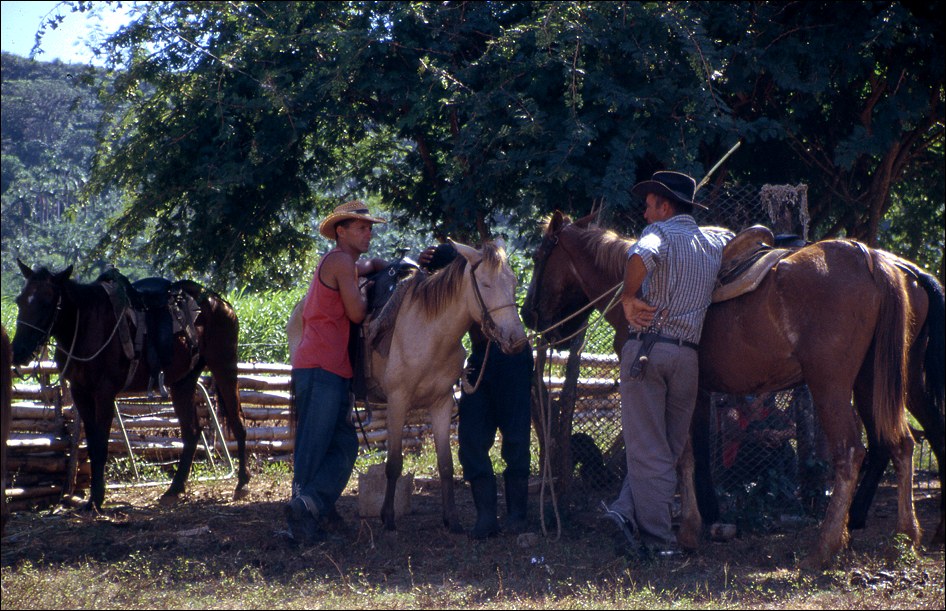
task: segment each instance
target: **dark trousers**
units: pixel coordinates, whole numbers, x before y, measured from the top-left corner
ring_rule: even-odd
[[[293,485],[293,496],[306,497],[307,507],[311,501],[322,515],[330,511],[348,483],[353,470],[358,450],[358,443],[355,430],[348,417],[351,407],[349,398],[350,380],[319,368],[295,369],[291,371],[296,414]]]
[[[506,464],[505,477],[528,478],[530,470],[531,384],[533,361],[531,350],[527,349],[515,355],[505,355],[497,345],[492,343],[483,378],[476,393],[470,394],[463,393],[459,402],[458,453],[465,480],[470,481],[494,475],[489,451],[495,441],[497,430],[502,434],[501,455]],[[474,350],[469,359],[471,370],[467,375],[470,385],[476,384],[485,354]]]

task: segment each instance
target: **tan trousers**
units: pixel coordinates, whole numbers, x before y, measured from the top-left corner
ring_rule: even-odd
[[[610,507],[629,519],[636,527],[644,544],[655,546],[672,546],[677,542],[671,526],[671,507],[677,484],[676,465],[685,447],[698,390],[698,355],[694,349],[666,343],[655,343],[641,379],[628,379],[628,371],[640,348],[640,340],[629,340],[622,349],[620,390],[622,405],[622,423],[628,471],[618,498]]]

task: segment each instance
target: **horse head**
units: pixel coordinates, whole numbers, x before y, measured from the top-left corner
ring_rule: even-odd
[[[34,271],[17,259],[18,265],[27,283],[16,299],[18,314],[14,338],[12,343],[13,361],[15,365],[26,365],[36,352],[48,339],[52,333],[60,308],[64,285],[71,276],[73,269],[72,265],[58,273],[52,273],[44,267]]]
[[[589,303],[589,299],[581,289],[581,282],[567,252],[559,244],[565,231],[572,223],[571,218],[560,211],[554,211],[545,225],[543,239],[533,255],[533,272],[526,298],[521,310],[522,318],[526,326],[533,330],[543,332],[546,339],[554,343],[575,333],[585,323],[590,313],[590,309],[562,324],[557,324],[565,317],[580,310]],[[587,221],[588,216],[574,225]]]
[[[527,347],[528,343],[522,322],[518,316],[515,299],[516,277],[508,264],[502,239],[484,245],[482,251],[450,240],[459,253],[467,260],[474,303],[470,303],[470,310],[475,321],[479,323],[488,337],[499,344],[504,353],[511,354],[517,353]]]

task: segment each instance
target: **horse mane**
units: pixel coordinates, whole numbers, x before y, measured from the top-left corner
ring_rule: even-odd
[[[587,249],[594,258],[596,267],[609,271],[608,273],[622,278],[627,262],[627,251],[636,241],[623,238],[613,231],[595,227],[580,227],[576,225],[571,225],[579,230],[575,234],[580,244]]]
[[[463,281],[464,272],[468,263],[465,257],[458,255],[452,262],[437,272],[429,275],[417,274],[414,279],[403,284],[409,284],[412,297],[420,302],[428,319],[434,318],[442,313],[453,300]],[[492,270],[498,269],[505,263],[506,259],[505,251],[493,242],[486,242],[481,250],[483,259],[481,264]]]

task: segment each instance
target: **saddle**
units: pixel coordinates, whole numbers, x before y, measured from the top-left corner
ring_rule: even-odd
[[[400,302],[399,298],[392,301],[393,296],[406,279],[414,276],[419,270],[419,265],[407,256],[366,277],[366,286],[365,293],[368,309],[365,320],[360,324],[352,323],[349,339],[349,356],[353,371],[352,390],[357,400],[377,399],[380,391],[373,379],[370,370],[370,355],[373,350],[377,350],[386,355],[390,347],[391,333]]]
[[[781,260],[806,244],[803,240],[797,236],[788,234],[776,236],[769,228],[761,225],[755,225],[741,231],[723,248],[721,265],[712,297],[712,302],[716,303],[728,300],[750,292],[756,289],[771,269]]]
[[[111,269],[100,275],[97,281],[108,294],[116,315],[119,319],[118,335],[126,356],[132,362],[125,385],[126,388],[133,379],[142,355],[146,355],[151,381],[149,388],[158,385],[163,397],[167,395],[159,378],[171,363],[173,355],[173,336],[183,333],[191,352],[191,368],[196,366],[199,356],[195,321],[201,310],[195,299],[185,292],[181,282],[174,283],[163,278],[146,278],[133,283],[117,270]]]
[[[191,368],[195,367],[199,356],[197,335],[195,321],[200,312],[199,306],[192,296],[183,291],[181,282],[174,283],[164,278],[152,277],[136,281],[131,285],[134,290],[132,301],[136,311],[143,314],[146,332],[145,343],[152,372],[165,370],[170,364],[173,356],[173,336],[183,333],[191,353]]]

